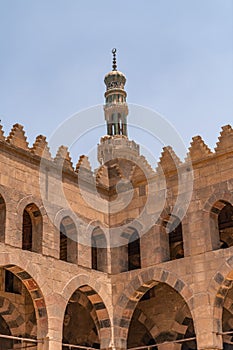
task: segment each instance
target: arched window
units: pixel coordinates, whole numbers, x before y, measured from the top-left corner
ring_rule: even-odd
[[[0,194],[0,242],[5,242],[5,229],[6,213],[6,207],[5,202],[2,196]]]
[[[23,213],[22,235],[22,249],[40,253],[42,252],[42,239],[43,225],[42,216],[38,207],[33,203],[27,205]]]
[[[140,248],[140,239],[137,230],[133,228],[129,227],[128,229],[133,231],[129,239],[128,248],[128,270],[132,270],[136,269],[141,268]]]
[[[60,224],[60,260],[67,261],[65,262],[77,263],[78,255],[78,237],[76,227],[72,219],[68,216],[67,216],[62,219],[62,220]]]
[[[169,218],[167,224],[166,222],[166,227],[169,237],[169,241],[170,259],[173,260],[181,258],[185,257],[184,256],[183,236],[182,229],[182,223],[181,223],[179,218],[173,215],[169,215]]]
[[[107,272],[107,243],[104,232],[102,231],[100,227],[97,227],[93,230],[92,235],[91,241],[92,257],[92,269],[98,270],[103,272]]]
[[[218,215],[218,227],[220,243],[220,248],[224,249],[233,246],[233,207],[230,203],[226,202],[221,202],[225,205],[224,206],[220,211]]]

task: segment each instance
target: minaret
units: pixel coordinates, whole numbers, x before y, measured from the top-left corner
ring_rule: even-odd
[[[118,159],[126,159],[136,157],[139,155],[139,146],[135,142],[128,139],[127,132],[127,124],[128,106],[126,102],[127,93],[124,89],[126,81],[124,74],[117,70],[116,57],[116,49],[112,49],[113,59],[112,71],[106,74],[104,81],[106,85],[105,100],[104,110],[107,127],[107,135],[102,137],[98,146],[98,162],[102,165],[110,161],[112,165]]]
[[[123,73],[117,70],[116,55],[116,51],[115,47],[112,51],[113,57],[112,71],[108,73],[105,77],[104,81],[106,86],[104,111],[105,113],[105,118],[107,125],[107,134],[111,136],[118,135],[122,135],[127,136],[127,123],[128,107],[126,101],[127,94],[124,88],[126,82],[126,78]]]

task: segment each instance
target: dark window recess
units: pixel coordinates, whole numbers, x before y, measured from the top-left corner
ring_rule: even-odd
[[[0,242],[4,242],[5,240],[5,228],[6,212],[6,208],[4,200],[0,194]]]
[[[140,187],[139,185],[139,196],[145,196],[146,194],[146,186],[145,185],[141,185]]]
[[[72,219],[68,216],[67,216],[62,219],[60,226],[60,260],[67,261],[65,262],[73,263],[77,264],[78,253],[78,249],[77,236],[78,238],[76,227]]]
[[[92,269],[93,269],[97,270],[98,268],[98,263],[97,259],[98,261],[97,256],[98,252],[98,248],[94,246],[92,246]]]
[[[229,203],[228,202],[220,212],[218,216],[218,225],[220,240],[221,248],[227,248],[233,246],[233,206]]]
[[[32,251],[32,223],[31,218],[29,214],[26,210],[24,210],[23,217],[23,234],[22,241],[23,241],[22,245],[22,249]]]
[[[60,226],[60,260],[67,261],[67,237],[65,233],[66,233],[65,229],[62,223]]]
[[[5,270],[5,292],[17,294],[21,294],[22,289],[22,285],[21,282],[14,274],[7,270]]]
[[[128,270],[132,270],[141,268],[140,253],[140,239],[137,232],[135,231],[131,236],[128,245]]]
[[[99,270],[97,271],[107,272],[107,244],[105,236],[103,231],[98,227],[93,230],[91,240],[92,248],[91,246],[92,258],[92,269]]]
[[[182,224],[180,223],[178,224],[177,220],[172,224],[176,226],[175,229],[170,232],[169,233],[169,238],[170,256],[171,260],[182,258],[184,257],[183,237],[182,232]]]

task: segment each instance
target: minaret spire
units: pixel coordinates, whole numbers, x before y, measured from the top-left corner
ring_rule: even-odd
[[[124,88],[126,82],[126,78],[123,73],[117,70],[116,53],[116,48],[113,48],[112,51],[113,56],[112,67],[112,71],[108,73],[105,77],[104,81],[106,85],[105,100],[105,104],[104,108],[105,114],[105,119],[107,123],[107,134],[111,136],[118,135],[122,135],[127,136],[127,123],[128,107],[126,101],[127,94]]]
[[[112,49],[113,59],[112,70],[115,71],[117,70],[116,55],[116,50],[117,52],[116,48],[114,48]]]

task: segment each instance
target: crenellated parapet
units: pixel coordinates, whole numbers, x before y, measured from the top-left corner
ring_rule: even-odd
[[[63,146],[60,146],[58,150],[55,158],[54,159],[55,164],[59,165],[58,166],[66,168],[72,171],[73,170],[74,170],[72,161],[70,155],[70,154],[67,147],[62,145]]]
[[[69,151],[67,147],[63,145],[60,146],[57,151],[55,157],[52,157],[48,143],[45,136],[41,135],[37,136],[32,146],[30,148],[23,126],[19,124],[14,124],[8,136],[5,137],[2,125],[0,125],[0,140],[2,147],[0,145],[0,153],[2,149],[10,154],[15,155],[17,154],[18,160],[20,162],[21,151],[23,151],[22,155],[24,159],[28,159],[29,165],[32,158],[39,168],[41,160],[45,160],[47,165],[53,168],[61,167],[64,172],[68,170],[69,172],[73,172],[74,175],[78,173],[78,170],[81,164],[83,165],[89,163],[90,168],[90,164],[88,158],[85,156],[81,156],[77,163],[76,167],[74,168],[72,160]]]
[[[52,158],[48,144],[46,140],[46,137],[42,135],[39,135],[37,136],[32,148],[31,147],[31,152],[40,157],[42,157],[46,159],[51,161],[52,159]]]
[[[222,130],[219,137],[219,141],[217,143],[217,147],[215,148],[215,152],[218,153],[222,152],[231,151],[233,150],[233,130],[231,126],[229,125],[227,125],[222,127]]]
[[[213,154],[209,147],[206,145],[200,136],[196,136],[192,138],[191,147],[190,145],[189,150],[188,157],[190,157],[191,161],[196,161],[200,160],[204,158],[207,158]]]
[[[22,125],[18,124],[15,124],[11,130],[9,135],[6,140],[8,143],[17,147],[21,148],[25,150],[29,150],[27,139],[25,135],[25,132]]]
[[[160,158],[158,164],[158,165],[157,169],[159,173],[162,169],[162,171],[167,174],[168,173],[174,171],[178,170],[177,169],[182,163],[181,161],[174,151],[171,146],[166,146],[168,147],[164,147]]]
[[[139,146],[135,141],[129,140],[125,135],[116,135],[112,136],[108,135],[102,137],[98,146],[98,160],[102,169],[94,170],[97,175],[97,183],[101,181],[101,174],[106,174],[102,167],[108,162],[118,158],[130,160],[138,163],[142,170],[146,171],[154,176],[163,172],[168,177],[179,169],[184,167],[189,164],[195,166],[202,162],[209,162],[220,155],[233,152],[233,129],[229,124],[223,127],[214,152],[209,148],[200,136],[193,137],[185,160],[183,162],[177,155],[171,146],[164,147],[155,170],[153,170],[148,162],[142,154],[141,156]],[[23,156],[28,158],[29,162],[32,157],[39,164],[41,159],[47,160],[52,167],[62,167],[64,172],[68,171],[76,176],[80,170],[80,168],[88,170],[89,173],[93,175],[94,171],[91,168],[90,162],[86,156],[82,155],[74,167],[68,148],[64,146],[60,146],[54,158],[52,157],[46,137],[42,135],[38,135],[32,147],[29,146],[23,126],[19,124],[15,124],[6,138],[0,124],[0,142],[5,145],[4,150],[8,146],[8,152],[14,152],[18,150],[18,156],[20,162],[20,150],[23,150]],[[126,175],[132,178],[133,168],[131,168],[131,175]]]

